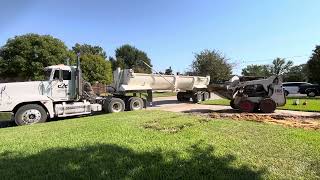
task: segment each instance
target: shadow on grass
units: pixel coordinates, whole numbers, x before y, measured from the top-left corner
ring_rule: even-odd
[[[71,179],[99,179],[103,178],[110,179],[123,179],[127,178],[132,179],[262,179],[263,170],[256,171],[246,166],[234,167],[230,165],[236,158],[231,155],[221,157],[215,156],[213,147],[206,147],[202,148],[198,145],[191,146],[186,152],[191,156],[186,159],[180,157],[178,152],[167,152],[159,150],[148,152],[136,152],[130,149],[114,145],[99,144],[92,146],[87,146],[79,148],[59,148],[46,150],[34,155],[26,156],[8,152],[0,154],[0,170],[1,178],[6,179]]]

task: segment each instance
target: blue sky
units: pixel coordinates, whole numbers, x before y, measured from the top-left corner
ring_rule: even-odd
[[[240,73],[242,68],[249,64],[265,64],[270,63],[274,57],[290,57],[297,65],[306,62],[315,46],[319,44],[320,32],[319,13],[320,1],[316,0],[303,1],[299,0],[271,0],[265,1],[243,0],[228,0],[224,1],[206,0],[109,0],[102,1],[94,0],[80,1],[44,0],[0,0],[0,46],[4,45],[8,38],[31,32],[42,34],[49,34],[64,41],[70,49],[76,42],[102,46],[109,56],[113,56],[116,48],[127,43],[135,46],[148,54],[156,70],[163,70],[170,66],[176,71],[182,72],[189,67],[196,53],[204,49],[217,49],[234,63],[234,73]]]

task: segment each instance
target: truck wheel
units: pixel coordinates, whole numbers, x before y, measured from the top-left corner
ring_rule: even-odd
[[[203,101],[205,101],[209,100],[210,95],[209,92],[204,92],[203,95]]]
[[[105,103],[107,104],[105,104],[107,112],[111,113],[115,113],[119,112],[124,111],[125,107],[125,104],[123,100],[118,98],[112,98],[107,102]]]
[[[137,97],[131,97],[128,101],[128,105],[129,111],[141,110],[144,106],[144,102],[141,98]]]
[[[241,101],[239,104],[239,108],[242,112],[246,112],[249,113],[253,112],[255,108],[255,104],[252,102],[248,100],[243,100],[245,101]]]
[[[15,114],[15,123],[18,125],[28,125],[37,123],[41,123],[46,121],[48,117],[47,118],[47,113],[45,109],[41,106],[36,104],[26,104],[28,105],[21,106],[17,111]]]
[[[274,102],[275,101],[269,98],[265,98],[267,99],[263,99],[260,103],[259,108],[261,112],[266,113],[273,113],[275,111],[276,107],[276,103]]]
[[[192,97],[193,102],[196,103],[201,102],[203,97],[201,93],[200,92],[196,92],[198,93],[195,93]]]

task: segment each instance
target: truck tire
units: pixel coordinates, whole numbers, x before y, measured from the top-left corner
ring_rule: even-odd
[[[203,101],[205,101],[209,100],[210,96],[209,92],[204,92],[203,95]]]
[[[141,110],[144,106],[144,102],[143,99],[142,99],[139,97],[132,97],[128,100],[128,104],[127,106],[129,111]]]
[[[203,99],[202,93],[198,92],[196,93],[194,93],[192,97],[192,99],[194,103],[198,103],[202,101]]]
[[[106,105],[105,110],[106,108],[107,112],[112,113],[116,113],[124,111],[125,107],[125,104],[123,100],[119,98],[111,98],[110,100],[106,102],[105,107]]]
[[[271,98],[268,98],[264,99],[260,102],[259,107],[260,111],[263,113],[273,113],[276,109],[276,103]]]
[[[241,101],[239,104],[239,108],[242,112],[246,112],[249,113],[253,112],[255,108],[255,104],[252,102],[248,100],[243,100],[245,101]]]
[[[15,118],[15,123],[18,125],[28,125],[38,123],[42,123],[46,121],[48,117],[47,114],[46,110],[41,106],[37,104],[26,104],[28,105],[21,106],[17,111],[14,116]]]

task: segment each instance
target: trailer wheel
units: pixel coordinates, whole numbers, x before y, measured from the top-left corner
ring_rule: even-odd
[[[260,103],[259,108],[261,112],[266,113],[273,113],[276,109],[276,103],[274,102],[275,101],[269,98],[265,98],[267,99],[263,99]]]
[[[190,99],[191,98],[187,96],[189,95],[185,92],[178,92],[177,95],[177,100],[181,102],[185,101],[189,101]]]
[[[200,92],[196,92],[198,93],[195,93],[192,97],[193,102],[196,103],[201,102],[203,97],[201,93]]]
[[[203,101],[205,101],[209,100],[210,96],[209,92],[204,92],[203,95]]]
[[[131,97],[128,101],[128,107],[129,111],[141,110],[144,106],[144,102],[141,98],[137,97]]]
[[[28,125],[32,124],[45,122],[47,119],[48,118],[46,110],[41,106],[36,104],[26,104],[28,105],[21,106],[17,111],[15,114],[15,123],[18,125]]]
[[[115,113],[119,112],[124,111],[125,107],[125,104],[123,100],[119,98],[111,98],[110,100],[106,102],[105,107],[106,105],[105,110],[106,108],[107,112],[111,113]]]
[[[242,112],[246,112],[249,113],[253,112],[255,108],[255,104],[252,102],[248,100],[243,100],[245,101],[241,101],[239,104],[239,108]]]

